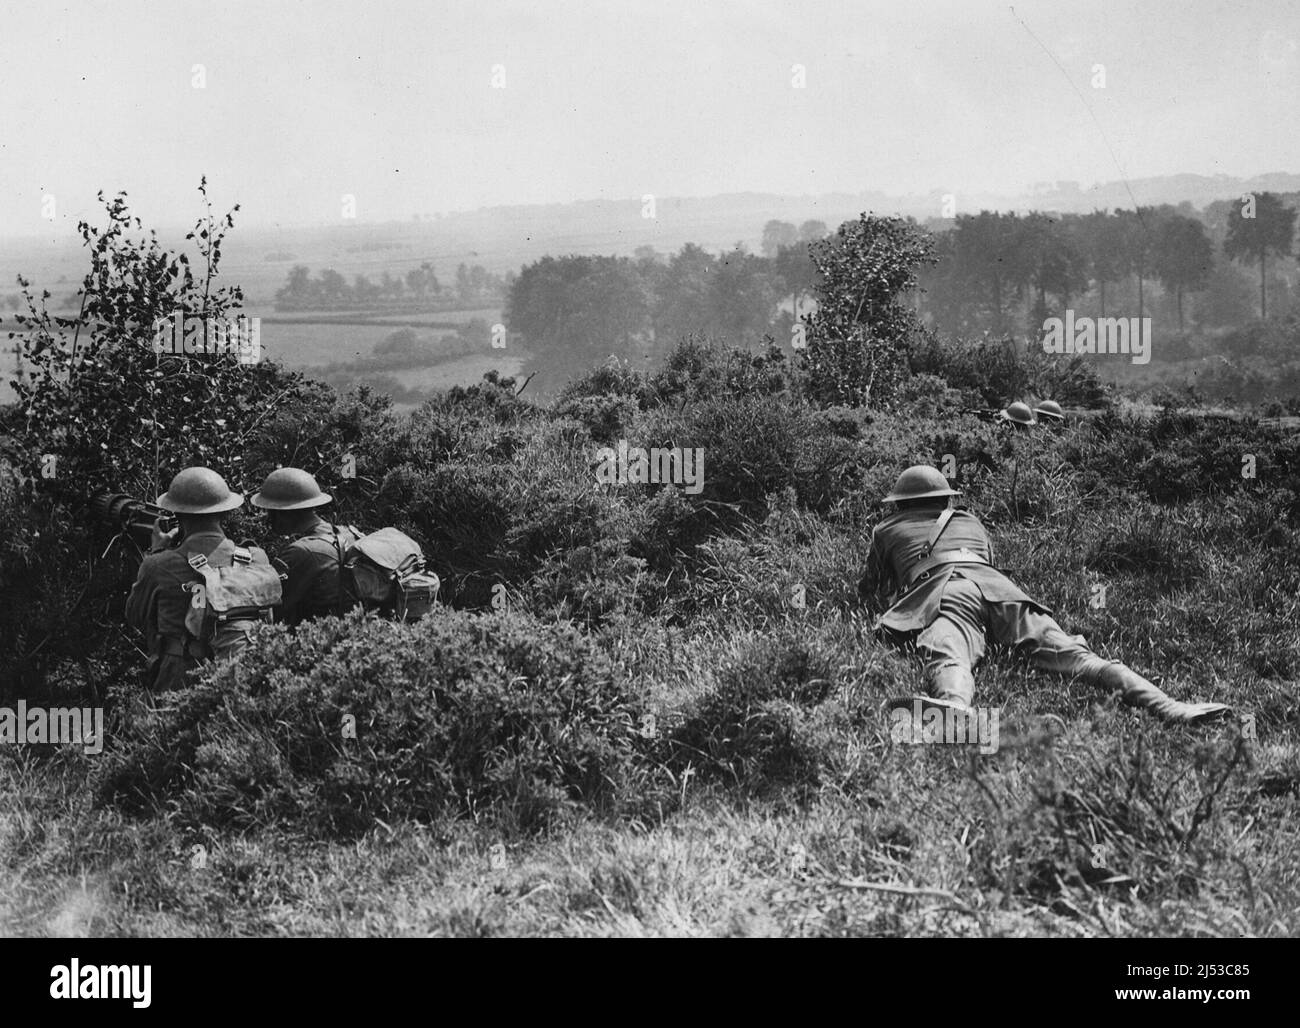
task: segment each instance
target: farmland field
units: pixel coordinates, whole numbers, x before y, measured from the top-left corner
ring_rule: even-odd
[[[388,326],[333,325],[327,324],[282,324],[264,320],[261,327],[262,346],[266,357],[294,368],[355,360],[371,356],[373,348],[394,330]]]
[[[253,308],[248,313],[261,317],[261,340],[265,357],[297,370],[371,358],[377,345],[401,327],[415,327],[419,337],[430,343],[454,333],[441,327],[453,323],[466,324],[476,318],[493,325],[502,316],[499,307],[446,312],[393,315],[369,315],[363,312],[304,312],[262,316]],[[486,369],[497,368],[504,374],[516,374],[521,361],[518,357],[503,358],[501,354],[490,350],[490,339],[485,338],[483,357],[459,357],[402,373],[400,377],[414,388],[448,388],[453,385],[473,385]],[[9,402],[13,396],[9,380],[16,366],[12,351],[12,341],[0,335],[0,403]]]

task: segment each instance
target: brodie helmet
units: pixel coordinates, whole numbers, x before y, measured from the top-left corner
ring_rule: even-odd
[[[332,502],[332,496],[322,491],[315,478],[305,470],[287,467],[274,470],[266,478],[260,490],[249,499],[255,507],[271,510],[294,510],[314,508]]]
[[[1030,426],[1036,423],[1033,412],[1025,402],[1017,401],[1008,405],[1001,413],[1004,419],[1017,425]]]
[[[156,505],[174,513],[187,514],[209,514],[220,513],[236,509],[244,503],[243,495],[231,492],[223,478],[214,470],[204,467],[190,467],[182,470],[173,478],[167,491],[156,499]]]
[[[1034,413],[1041,419],[1045,418],[1051,421],[1063,422],[1065,418],[1062,408],[1056,401],[1050,400],[1042,400],[1034,407]]]
[[[882,502],[895,502],[905,500],[958,495],[961,491],[950,488],[944,475],[936,468],[926,465],[917,465],[908,468],[899,475],[891,492],[883,498]]]

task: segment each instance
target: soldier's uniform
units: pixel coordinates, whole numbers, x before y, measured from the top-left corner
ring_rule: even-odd
[[[339,613],[353,606],[355,601],[349,596],[340,602],[340,557],[362,534],[349,526],[337,526],[337,538],[335,526],[322,519],[308,533],[298,536],[277,553],[273,563],[281,573],[283,596],[279,619],[293,626],[307,619]]]
[[[311,528],[299,533],[277,554],[274,563],[282,578],[282,602],[278,618],[292,626],[312,618],[343,612],[356,605],[355,597],[339,595],[343,584],[339,566],[342,556],[361,534],[351,527],[334,525],[311,512],[332,502],[332,496],[322,491],[314,476],[302,469],[283,467],[271,472],[250,502],[275,517],[278,513],[311,518]]]
[[[925,661],[926,680],[937,686],[936,694],[951,694],[970,704],[974,686],[972,671],[985,654],[988,639],[1014,647],[1035,665],[1056,672],[1080,676],[1094,675],[1108,664],[1089,649],[1082,636],[1066,634],[1055,621],[1050,610],[1035,601],[994,567],[992,543],[979,519],[965,510],[955,510],[927,560],[924,553],[940,511],[915,509],[897,512],[877,525],[860,592],[873,594],[884,611],[877,624],[893,633],[915,634],[914,643]]]
[[[175,548],[149,554],[143,561],[127,602],[126,615],[128,623],[145,634],[150,659],[145,679],[153,691],[163,691],[184,686],[186,673],[212,657],[210,647],[186,633],[185,618],[193,596],[185,585],[203,583],[203,578],[188,562],[190,557],[200,554],[215,568],[230,567],[237,545],[220,531],[188,534]],[[267,554],[258,547],[247,547],[254,563],[269,564]]]
[[[186,627],[186,616],[195,595],[185,587],[206,582],[203,574],[188,563],[192,557],[203,556],[211,568],[230,568],[239,549],[248,551],[239,558],[250,564],[270,565],[266,553],[258,547],[237,547],[218,527],[190,532],[172,548],[157,548],[144,558],[126,605],[126,621],[145,635],[149,657],[144,683],[153,690],[164,691],[186,685],[186,673],[214,655],[209,642],[196,638]],[[167,492],[157,498],[156,505],[179,515],[220,515],[240,507],[244,497],[230,491],[222,476],[205,467],[185,468],[174,477]],[[232,630],[241,626],[242,620],[229,622]],[[161,537],[155,536],[156,547]]]
[[[1036,666],[1119,691],[1126,702],[1149,709],[1168,720],[1191,722],[1215,716],[1229,709],[1221,704],[1191,704],[1173,700],[1150,682],[1122,664],[1095,655],[1081,635],[1069,635],[1058,625],[1049,609],[1033,600],[994,566],[992,543],[979,519],[965,510],[932,507],[903,509],[879,522],[873,534],[867,569],[859,585],[860,596],[873,597],[883,612],[876,623],[895,643],[914,643],[923,661],[929,695],[947,705],[969,708],[974,692],[973,669],[984,656],[989,639],[1007,645]],[[905,471],[887,500],[956,495],[937,469],[918,466]]]

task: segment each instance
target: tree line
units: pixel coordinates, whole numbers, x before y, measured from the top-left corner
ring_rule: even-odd
[[[1229,262],[1245,265],[1258,275],[1260,319],[1268,314],[1269,260],[1291,255],[1296,212],[1277,194],[1262,193],[1215,205],[1199,216],[1190,205],[1140,206],[1134,209],[1060,215],[989,212],[961,216],[934,232],[937,263],[920,277],[921,308],[936,326],[954,336],[984,331],[1007,333],[1023,328],[1035,336],[1046,316],[1085,301],[1101,315],[1152,316],[1152,285],[1158,285],[1180,332],[1188,328],[1187,296],[1208,291],[1210,301],[1198,309],[1205,324],[1241,323],[1250,313],[1238,302],[1226,311],[1213,308],[1228,304],[1241,276]]]
[[[1286,279],[1270,278],[1270,262],[1291,255],[1296,212],[1277,194],[1261,193],[1213,205],[1199,213],[1188,204],[1075,214],[981,212],[915,227],[927,241],[927,255],[907,288],[920,321],[954,339],[984,334],[1040,336],[1044,319],[1072,306],[1103,316],[1156,316],[1187,330],[1190,322],[1218,327],[1244,324],[1256,313],[1267,316],[1270,288],[1291,303]],[[772,219],[763,227],[760,256],[739,243],[716,255],[693,243],[668,256],[643,246],[631,257],[573,255],[544,258],[524,267],[506,296],[504,321],[534,356],[530,369],[543,373],[542,388],[611,357],[653,360],[684,335],[696,333],[752,347],[768,335],[783,346],[798,337],[797,321],[810,330],[828,323],[805,299],[821,293],[826,262],[835,259],[837,238],[856,223],[829,236],[822,222],[790,223]],[[1258,310],[1242,294],[1248,283],[1238,265],[1259,277]],[[855,324],[869,320],[862,311],[835,312]],[[1191,318],[1189,296],[1206,295]]]
[[[308,266],[296,265],[291,269],[286,284],[276,294],[276,309],[283,311],[326,309],[391,309],[415,311],[455,306],[472,307],[498,304],[503,300],[512,282],[513,275],[497,275],[478,265],[458,264],[454,283],[442,284],[429,261],[396,276],[386,269],[375,282],[360,273],[350,283],[344,275],[332,268],[324,269],[314,276]]]

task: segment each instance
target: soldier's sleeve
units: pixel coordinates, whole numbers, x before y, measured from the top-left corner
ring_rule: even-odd
[[[282,578],[282,601],[276,612],[277,620],[293,625],[301,620],[313,578],[314,564],[311,552],[304,547],[290,544],[271,562]]]
[[[152,616],[152,609],[155,592],[149,563],[147,559],[142,562],[135,581],[127,600],[125,613],[128,624],[142,632],[147,632]]]
[[[885,560],[877,535],[873,530],[872,542],[865,571],[858,585],[859,600],[881,611],[885,608],[885,598],[893,591],[893,577],[891,569]]]
[[[976,519],[984,539],[984,543],[988,556],[989,565],[996,567],[997,565],[992,536],[978,519]]]

